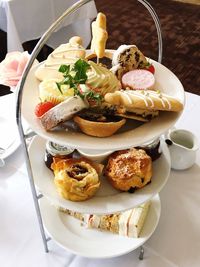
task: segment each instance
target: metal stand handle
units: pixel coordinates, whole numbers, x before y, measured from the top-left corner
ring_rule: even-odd
[[[16,119],[17,123],[20,137],[22,145],[25,158],[26,166],[28,174],[30,184],[33,198],[37,216],[39,224],[40,230],[44,245],[45,252],[48,252],[48,247],[47,242],[51,239],[46,237],[40,209],[38,199],[42,196],[37,194],[34,182],[32,170],[26,142],[25,139],[28,137],[24,133],[22,125],[22,118],[21,109],[23,90],[26,79],[34,61],[41,50],[51,35],[58,27],[60,25],[64,18],[78,10],[81,7],[87,3],[91,2],[93,0],[80,0],[65,11],[50,27],[43,35],[35,47],[32,53],[28,63],[24,71],[19,85],[17,90]],[[161,30],[159,20],[154,10],[150,4],[145,0],[137,0],[141,3],[147,8],[153,19],[157,30],[158,38],[159,53],[158,58],[158,62],[161,62],[162,56],[162,43]],[[142,256],[143,258],[143,253]]]

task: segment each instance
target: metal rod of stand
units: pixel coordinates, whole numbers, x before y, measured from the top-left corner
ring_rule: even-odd
[[[140,248],[139,259],[142,260],[143,260],[144,254],[144,247],[142,245]]]
[[[44,246],[45,252],[48,252],[47,239],[47,237],[46,237],[43,224],[40,210],[38,201],[36,189],[34,185],[33,175],[31,167],[31,165],[28,152],[24,134],[23,129],[21,122],[21,120],[19,120],[18,123],[18,127],[20,135],[22,146],[25,158],[26,165],[29,179],[31,189],[33,198],[38,221],[41,234]]]
[[[161,63],[162,61],[163,46],[162,41],[162,35],[160,22],[158,17],[157,14],[154,9],[148,1],[144,0],[136,0],[139,2],[145,7],[146,7],[149,12],[151,15],[154,21],[156,28],[157,32],[158,44],[158,62]]]

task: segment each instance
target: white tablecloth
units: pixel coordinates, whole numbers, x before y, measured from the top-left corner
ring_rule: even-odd
[[[198,151],[195,165],[190,169],[183,171],[172,171],[169,179],[165,187],[160,193],[162,209],[160,221],[156,230],[152,236],[145,244],[145,251],[144,260],[140,261],[138,258],[139,249],[123,256],[109,259],[89,259],[74,255],[61,248],[52,240],[48,243],[50,252],[45,254],[32,199],[21,147],[12,155],[6,159],[6,166],[0,169],[0,209],[1,213],[0,220],[0,265],[4,267],[47,267],[51,266],[58,267],[64,266],[77,267],[83,266],[92,267],[119,267],[123,266],[128,267],[188,267],[200,267],[200,255],[199,251],[200,247],[200,152]],[[176,127],[190,130],[200,139],[200,125],[196,119],[198,114],[200,114],[200,97],[192,94],[186,93],[187,98],[186,107],[180,120],[177,122]],[[6,96],[0,98],[0,113],[1,111],[1,103],[10,103],[10,99],[14,96]]]
[[[40,38],[43,34],[60,15],[69,7],[78,0],[44,0],[40,1],[28,0],[0,0],[0,29],[1,29],[7,32],[7,45],[8,51],[23,51],[22,44],[23,42],[35,39]],[[54,48],[62,43],[66,43],[71,36],[78,35],[84,39],[84,47],[89,44],[91,37],[90,24],[92,19],[95,18],[97,13],[95,3],[92,1],[82,7],[76,12],[72,14],[64,20],[59,30],[52,35],[47,43],[50,46]]]

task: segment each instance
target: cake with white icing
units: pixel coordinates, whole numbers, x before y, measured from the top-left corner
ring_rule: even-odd
[[[119,47],[113,54],[112,62],[112,66],[111,71],[113,71],[120,81],[123,74],[124,74],[129,71],[135,69],[141,68],[143,65],[147,64],[147,60],[141,51],[134,45],[125,45],[126,44],[119,46]]]

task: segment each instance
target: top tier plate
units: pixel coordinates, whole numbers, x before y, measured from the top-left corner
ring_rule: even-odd
[[[38,118],[34,114],[35,107],[39,101],[39,97],[38,90],[39,82],[34,75],[35,71],[38,66],[34,66],[30,71],[27,77],[24,87],[22,103],[22,114],[24,118],[30,126],[36,133],[44,138],[60,144],[72,147],[86,149],[111,150],[115,150],[127,148],[140,145],[144,143],[148,142],[162,134],[172,127],[180,116],[182,112],[177,113],[173,112],[160,112],[159,116],[151,121],[146,123],[139,123],[134,121],[130,121],[117,133],[110,137],[104,138],[90,137],[76,130],[68,130],[50,131],[48,132],[43,129]],[[177,77],[167,68],[161,64],[153,60],[150,60],[153,64],[155,68],[155,78],[156,80],[155,89],[168,94],[178,99],[184,104],[185,100],[185,96],[183,86]]]

